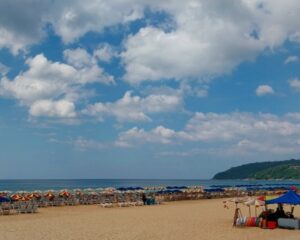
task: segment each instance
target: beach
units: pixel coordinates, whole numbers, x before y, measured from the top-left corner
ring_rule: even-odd
[[[225,209],[223,205],[223,199],[210,199],[205,200],[169,202],[158,205],[137,207],[111,208],[103,208],[98,205],[82,206],[54,207],[40,208],[38,213],[34,214],[3,216],[0,217],[0,225],[1,239],[10,240],[20,239],[25,240],[40,240],[44,239],[69,240],[94,240],[98,239],[107,240],[123,240],[127,239],[146,240],[168,239],[181,240],[185,239],[196,240],[204,240],[208,239],[223,240],[246,240],[255,239],[266,240],[270,239],[275,240],[298,240],[300,235],[299,230],[286,230],[282,229],[268,230],[248,227],[238,228],[232,227],[232,221],[235,207],[231,204],[229,209]],[[300,208],[295,206],[295,216],[300,216]],[[243,214],[248,215],[248,208],[242,207]]]

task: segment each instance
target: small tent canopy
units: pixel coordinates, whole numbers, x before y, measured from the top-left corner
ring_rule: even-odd
[[[288,192],[281,196],[277,198],[270,200],[266,201],[266,204],[287,204],[296,205],[300,205],[300,195],[298,195],[295,191],[291,190],[288,191]]]

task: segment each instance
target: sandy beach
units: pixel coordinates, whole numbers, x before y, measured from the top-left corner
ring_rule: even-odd
[[[255,239],[266,240],[270,239],[275,240],[299,240],[300,232],[297,230],[286,230],[280,229],[270,230],[266,230],[258,228],[232,228],[233,206],[228,210],[223,208],[223,199],[215,199],[213,200],[185,201],[164,203],[163,205],[137,207],[104,209],[97,205],[87,206],[61,207],[51,207],[40,209],[38,214],[31,214],[11,216],[0,216],[0,225],[1,239],[10,240],[22,239],[25,240],[40,240],[44,239],[69,240],[94,240],[98,239],[107,240],[130,240],[151,240],[164,239],[168,240],[172,239],[181,240],[185,239],[196,240],[204,240],[208,239],[219,240],[242,240]],[[296,206],[295,213],[296,216],[300,216],[300,208]],[[243,213],[247,214],[247,208],[242,208]]]

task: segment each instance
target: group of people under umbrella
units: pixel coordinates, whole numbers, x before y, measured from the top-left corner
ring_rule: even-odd
[[[279,227],[285,228],[296,229],[300,229],[300,220],[294,217],[294,209],[296,205],[300,205],[300,196],[297,192],[297,188],[293,187],[283,194],[279,196],[262,196],[254,198],[235,198],[228,200],[235,203],[235,209],[233,225],[236,226],[253,226],[272,229]],[[248,207],[249,211],[249,216],[247,217],[242,214],[239,204],[243,204]],[[251,207],[254,206],[255,212],[254,218],[251,213]],[[277,205],[276,210],[269,208],[269,205]],[[257,215],[257,209],[262,208],[261,214]],[[224,201],[224,207],[228,209],[227,201]],[[290,206],[290,211],[286,210],[288,205]]]

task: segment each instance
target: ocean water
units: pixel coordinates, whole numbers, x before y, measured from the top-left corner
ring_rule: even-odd
[[[44,180],[0,180],[0,192],[5,190],[14,191],[22,191],[20,190],[28,191],[41,190],[41,191],[53,189],[53,190],[68,189],[74,189],[78,188],[82,189],[89,188],[101,188],[112,187],[116,188],[123,187],[135,187],[158,186],[193,186],[197,186],[201,185],[205,188],[232,187],[244,187],[248,186],[259,187],[290,186],[294,185],[300,187],[300,181],[278,180],[267,181],[265,180],[195,180],[185,180],[175,179],[171,180],[159,179],[73,179],[53,180],[42,179]]]

